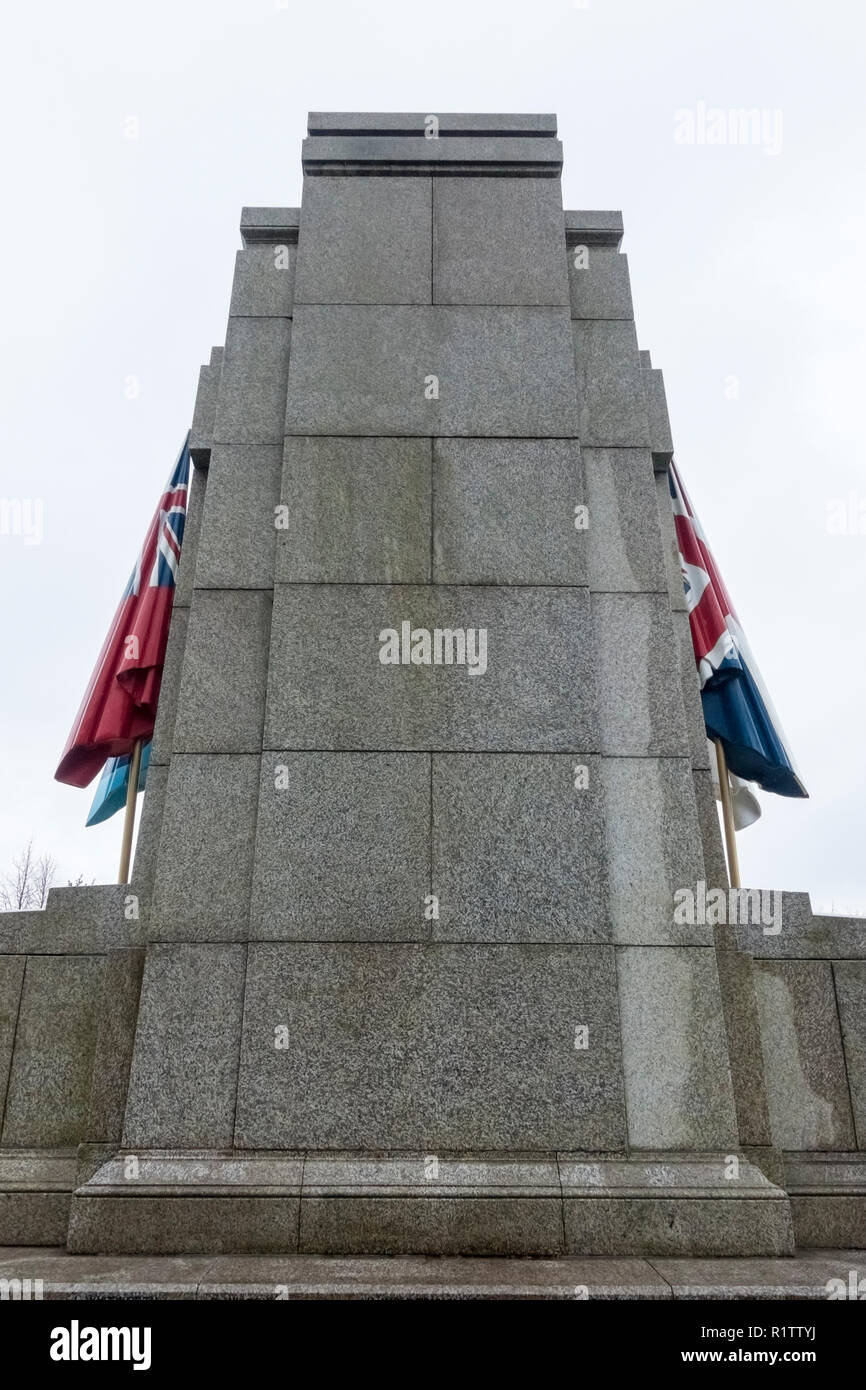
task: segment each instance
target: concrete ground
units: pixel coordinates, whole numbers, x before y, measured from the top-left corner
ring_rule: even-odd
[[[791,1258],[756,1258],[730,1259],[573,1257],[553,1259],[441,1257],[348,1257],[223,1255],[219,1256],[159,1256],[71,1255],[61,1248],[0,1247],[0,1298],[40,1296],[45,1299],[543,1299],[828,1299],[833,1291],[837,1297],[866,1297],[866,1250],[802,1250]],[[19,1287],[12,1280],[32,1281]]]

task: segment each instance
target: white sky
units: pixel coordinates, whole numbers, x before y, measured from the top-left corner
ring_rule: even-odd
[[[565,148],[564,206],[623,210],[640,344],[664,370],[678,460],[812,795],[807,804],[763,795],[764,819],[738,837],[745,883],[809,891],[824,910],[866,912],[864,608],[866,604],[866,486],[861,421],[866,344],[863,11],[841,0],[732,0],[714,5],[687,0],[533,0],[438,0],[437,5],[341,0],[170,0],[43,2],[7,12],[0,104],[6,208],[3,223],[0,497],[42,499],[45,537],[39,546],[0,536],[3,679],[0,700],[0,872],[29,837],[59,860],[59,877],[115,878],[121,819],[84,829],[92,793],[58,785],[53,774],[83,690],[193,407],[199,364],[223,341],[241,205],[298,205],[307,110],[555,111]],[[675,142],[675,112],[700,104],[781,112],[782,150]],[[828,533],[828,503],[852,494],[864,517],[860,534]],[[126,376],[140,379],[140,397],[125,399]],[[138,141],[124,136],[129,116],[141,122]]]

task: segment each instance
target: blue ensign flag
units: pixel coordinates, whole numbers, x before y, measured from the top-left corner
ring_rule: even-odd
[[[125,807],[129,782],[131,755],[125,755],[108,759],[104,766],[86,823],[87,827],[103,822]],[[147,740],[142,749],[137,791],[144,791],[152,741]]]

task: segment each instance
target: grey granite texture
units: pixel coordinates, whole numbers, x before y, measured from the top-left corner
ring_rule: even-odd
[[[657,947],[629,947],[617,949],[617,974],[622,1030],[622,1044],[630,1145],[635,1149],[702,1150],[724,1149],[737,1143],[736,1119],[715,953],[711,948]]]
[[[219,1253],[253,1249],[265,1253],[293,1253],[297,1248],[299,1197],[201,1196],[176,1196],[167,1200],[146,1196],[94,1197],[74,1196],[70,1210],[68,1245],[70,1252],[145,1255]]]
[[[139,817],[130,884],[130,891],[142,899],[149,900],[155,875],[166,789],[168,780],[168,768],[150,763],[148,770],[146,787],[139,811]]]
[[[41,1298],[47,1301],[121,1299],[125,1301],[193,1299],[212,1262],[208,1257],[191,1258],[157,1257],[76,1256],[54,1250],[42,1252],[24,1249],[20,1253],[8,1248],[0,1250],[0,1278],[41,1280]]]
[[[831,964],[818,961],[755,961],[754,970],[772,1136],[777,1147],[787,1150],[852,1150],[856,1145]]]
[[[644,370],[643,376],[651,450],[655,462],[669,464],[673,457],[673,444],[662,371],[649,368]]]
[[[166,768],[170,760],[174,735],[189,620],[189,607],[175,605],[172,611],[166,648],[150,757],[149,768]]]
[[[585,252],[575,253],[581,244],[578,237],[577,244],[568,247],[568,274],[572,315],[576,319],[632,320],[634,318],[627,257],[613,248],[591,246],[588,241],[584,244]]]
[[[564,217],[568,246],[580,244],[602,247],[618,250],[624,234],[624,225],[621,211],[605,210],[587,210],[581,211],[565,210]]]
[[[302,142],[302,164],[305,175],[434,175],[542,176],[557,178],[562,168],[562,146],[558,140],[539,137],[480,136],[475,138],[453,136],[446,139],[429,139],[419,136],[360,135],[312,136]]]
[[[838,961],[832,964],[838,1010],[840,1019],[845,1061],[858,1148],[866,1151],[866,961]]]
[[[293,306],[293,295],[297,249],[295,245],[282,243],[277,236],[272,244],[259,244],[237,251],[229,312],[230,316],[275,317],[291,317]]]
[[[556,180],[533,178],[437,178],[433,183],[433,302],[439,304],[534,305],[565,305],[570,301],[564,258],[564,228],[560,187]]]
[[[587,755],[435,754],[433,758],[433,890],[439,897],[439,918],[432,923],[433,938],[450,941],[602,942],[611,940],[607,911],[603,792],[598,773],[598,759]],[[575,788],[575,765],[581,769],[579,790]]]
[[[780,1256],[793,1253],[791,1216],[787,1201],[782,1198],[727,1200],[715,1198],[670,1199],[662,1195],[630,1200],[595,1198],[564,1201],[566,1250],[573,1254],[604,1256],[626,1252],[651,1256],[701,1255],[706,1256]]]
[[[210,362],[201,367],[191,427],[189,445],[192,461],[197,466],[207,466],[212,446],[216,406],[222,366],[223,350],[220,346],[211,349]]]
[[[277,586],[275,593],[264,744],[266,749],[438,749],[456,751],[568,751],[595,747],[595,714],[590,676],[589,599],[584,589],[398,586]],[[474,629],[476,643],[483,628],[487,633],[487,670],[470,675],[468,665],[382,664],[383,634],[389,628],[400,634],[404,620],[414,630]]]
[[[240,1033],[244,989],[245,949],[242,945],[209,944],[148,946],[123,1130],[125,1148],[218,1147],[231,1143],[238,1064],[237,1039]],[[133,1191],[137,1177],[130,1177],[130,1187]]]
[[[395,1255],[406,1254],[515,1256],[527,1254],[555,1256],[563,1251],[562,1211],[559,1198],[529,1198],[468,1196],[457,1198],[405,1197],[397,1198],[303,1198],[301,1205],[299,1248],[302,1252]]]
[[[200,588],[267,589],[273,585],[276,529],[275,509],[279,501],[283,449],[278,445],[218,446],[212,451],[207,490],[202,519],[195,583]]]
[[[276,207],[244,206],[241,213],[240,230],[244,246],[248,247],[262,243],[269,245],[282,242],[297,245],[300,219],[300,208]]]
[[[677,658],[684,713],[693,769],[710,771],[711,755],[704,719],[700,691],[700,683],[695,661],[695,651],[688,614],[681,611],[675,611],[672,615],[674,636],[677,647]]]
[[[5,1246],[60,1247],[65,1243],[70,1211],[70,1191],[7,1191],[3,1190],[0,1202],[0,1250]],[[10,1277],[2,1270],[0,1277]]]
[[[35,956],[28,959],[23,984],[1,1136],[3,1145],[10,1148],[75,1146],[83,1136],[98,1021],[97,1007],[104,970],[103,957],[83,956]]]
[[[593,593],[591,603],[593,626],[593,662],[599,714],[600,751],[620,757],[678,757],[691,753],[685,718],[678,663],[669,659],[675,640],[670,607],[665,594]]]
[[[743,1145],[768,1146],[772,1144],[762,1052],[759,1014],[751,961],[744,955],[734,950],[720,949],[715,953],[722,1001],[740,1141]]]
[[[431,180],[423,178],[334,177],[306,180],[301,215],[296,292],[297,304],[431,304]]]
[[[263,755],[256,839],[250,933],[252,939],[391,941],[426,939],[429,927],[424,914],[425,896],[430,892],[430,757],[425,754],[389,753],[275,753]]]
[[[276,580],[285,582],[424,583],[430,580],[431,470],[431,441],[417,438],[299,437],[286,438],[280,500],[286,509],[285,524],[276,533]]]
[[[433,441],[433,579],[440,584],[529,584],[582,585],[587,583],[588,530],[576,528],[576,508],[585,503],[580,454],[576,440],[511,440],[452,438]]]
[[[374,135],[379,134],[424,136],[431,114],[435,115],[440,133],[451,138],[456,135],[473,136],[555,136],[557,131],[556,114],[514,113],[397,113],[317,112],[308,112],[308,132],[309,136],[330,135]]]
[[[697,894],[696,884],[705,877],[693,782],[687,758],[602,758],[599,769],[605,794],[609,908],[615,942],[638,945],[711,944],[713,928],[698,921],[679,923],[674,921],[675,891],[686,888]]]
[[[286,412],[287,434],[570,436],[577,435],[574,370],[567,308],[500,307],[296,306]],[[438,399],[429,396],[433,376],[438,378]]]
[[[105,959],[105,969],[97,1012],[97,1031],[84,1136],[89,1144],[120,1143],[135,1036],[145,951],[134,949],[109,951]]]
[[[672,510],[668,471],[666,467],[655,472],[659,524],[661,528],[663,552],[668,583],[668,590],[673,611],[687,612],[687,607]]]
[[[588,448],[582,451],[586,501],[589,508],[587,538],[589,583],[593,590],[604,592],[667,592],[664,556],[656,508],[655,480],[648,450]]]
[[[2,1135],[4,1112],[24,975],[25,956],[0,956],[0,1135]]]
[[[148,928],[153,939],[230,941],[245,940],[247,931],[260,758],[255,755],[174,755],[170,768],[154,892],[153,920]]]
[[[235,1142],[242,1148],[409,1148],[548,1149],[558,1146],[618,1149],[625,1139],[617,1001],[612,952],[606,947],[295,944],[250,945]],[[576,1028],[587,1026],[589,1047],[576,1048]],[[284,1047],[274,1046],[278,1026],[286,1029]]]
[[[51,888],[45,911],[0,913],[0,948],[3,954],[21,954],[58,956],[99,954],[111,948],[138,945],[141,939],[141,924],[135,919],[136,891],[131,885],[110,884]]]
[[[754,1300],[827,1300],[828,1281],[840,1277],[847,1283],[851,1261],[848,1252],[824,1252],[809,1257],[802,1251],[797,1259],[653,1259],[652,1268],[671,1287],[674,1298],[680,1300],[724,1300],[735,1299]]]
[[[282,442],[286,386],[292,328],[292,321],[287,318],[263,317],[233,317],[229,319],[214,430],[214,444],[273,444]]]
[[[179,706],[174,733],[174,751],[182,753],[260,753],[266,689],[272,596],[269,590],[196,590],[192,603],[184,655]]]
[[[198,538],[208,475],[205,467],[194,467],[191,474],[182,548],[178,569],[173,608],[188,607],[191,601],[196,565]]]
[[[633,322],[606,320],[575,320],[573,326],[580,437],[582,446],[648,448],[650,441],[640,364]]]

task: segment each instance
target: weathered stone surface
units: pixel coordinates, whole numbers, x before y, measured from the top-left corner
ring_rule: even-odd
[[[646,403],[650,445],[654,460],[658,462],[670,463],[673,457],[673,445],[662,372],[656,369],[644,369],[643,376]]]
[[[832,965],[841,1026],[844,1054],[858,1148],[866,1150],[866,962],[838,961]]]
[[[646,448],[650,443],[640,363],[633,323],[604,320],[575,320],[573,324],[579,419],[579,435],[583,446]]]
[[[251,755],[174,755],[170,769],[154,894],[153,920],[150,930],[155,939],[231,941],[247,939],[249,904],[260,757]]]
[[[737,1141],[736,1121],[715,955],[711,948],[622,947],[617,950],[617,972],[622,1023],[622,1045],[630,1146],[637,1149],[729,1150]]]
[[[286,440],[280,499],[287,509],[286,526],[277,532],[276,579],[283,582],[424,583],[430,580],[431,441],[414,438],[378,438],[290,437]]]
[[[277,586],[275,593],[265,733],[266,749],[395,749],[568,751],[595,746],[595,715],[589,669],[588,591],[582,589],[400,586]],[[382,665],[380,633],[390,628],[399,634],[404,620],[415,629],[487,629],[487,670],[473,676],[466,665]]]
[[[84,1135],[89,1144],[120,1142],[133,1050],[145,952],[138,950],[111,950],[107,955],[98,1013],[98,1025]]]
[[[762,1056],[760,1024],[751,962],[747,956],[731,949],[717,949],[716,956],[737,1116],[738,1132],[741,1144],[752,1146],[770,1146],[772,1142]],[[777,1173],[778,1179],[783,1186],[783,1173]]]
[[[307,180],[304,187],[295,296],[299,304],[431,304],[431,182],[429,178],[334,177]]]
[[[189,618],[189,607],[174,605],[172,612],[167,642],[149,765],[149,769],[160,767],[166,768],[171,756],[180,690]]]
[[[126,1148],[221,1147],[231,1143],[239,1055],[229,1041],[239,1034],[243,1004],[245,947],[234,945],[150,945],[147,951],[122,1139]],[[138,1176],[129,1180],[132,1192]]]
[[[659,522],[661,527],[663,551],[668,581],[668,588],[672,610],[686,612],[687,608],[672,509],[668,469],[664,468],[655,472]]]
[[[276,317],[290,317],[292,313],[294,280],[297,249],[295,245],[281,243],[277,237],[274,243],[251,246],[237,252],[229,312],[231,316]]]
[[[40,1191],[3,1191],[0,1201],[0,1246],[62,1246],[65,1242],[70,1210],[70,1191]],[[0,1269],[0,1278],[9,1276],[4,1269]]]
[[[678,666],[669,656],[675,641],[670,607],[665,594],[594,593],[592,599],[594,669],[597,686],[601,751],[620,757],[674,757],[690,753]]]
[[[686,728],[691,752],[692,768],[710,770],[710,747],[707,736],[700,693],[700,684],[696,666],[694,646],[688,614],[681,611],[674,611],[672,617]]]
[[[617,251],[624,235],[624,225],[621,211],[607,210],[565,210],[564,215],[566,233],[569,245],[584,244],[588,246],[608,247]]]
[[[97,956],[30,956],[24,977],[4,1115],[2,1142],[5,1147],[63,1147],[76,1145],[83,1136],[98,1020],[98,1004],[105,960]]]
[[[214,430],[214,444],[273,444],[282,442],[285,402],[292,324],[288,318],[260,317],[234,317],[229,319]]]
[[[433,301],[440,304],[561,305],[569,303],[565,258],[564,225],[559,184],[554,180],[534,178],[437,178],[433,184]]]
[[[30,1251],[9,1252],[0,1258],[0,1278],[40,1280],[43,1300],[51,1301],[110,1299],[137,1300],[196,1299],[198,1286],[212,1262],[207,1258],[144,1257],[125,1259],[109,1256],[78,1256],[53,1251],[39,1254]]]
[[[856,1147],[842,1044],[830,963],[815,961],[755,961],[754,970],[773,1143],[785,1150],[844,1150]]]
[[[369,946],[295,943],[250,946],[235,1143],[244,1148],[409,1148],[435,1154],[436,1146],[485,1149],[618,1148],[625,1142],[616,998],[612,952],[604,947],[391,945]],[[575,1048],[576,1028],[588,1026],[589,1048]],[[287,1047],[275,1048],[275,1028],[284,1027]]]
[[[240,230],[244,246],[247,247],[258,244],[271,245],[286,242],[297,245],[300,219],[300,209],[289,207],[274,207],[244,206],[241,213]]]
[[[489,1255],[558,1254],[563,1250],[562,1215],[559,1198],[467,1197],[455,1198],[411,1197],[395,1198],[304,1198],[301,1204],[300,1251],[317,1253],[416,1254],[441,1255]]]
[[[433,938],[454,941],[601,942],[611,939],[607,913],[603,796],[596,759],[579,754],[565,756],[501,754],[493,755],[433,755],[433,890],[439,898],[439,918],[432,923]],[[584,769],[587,784],[575,789],[575,766]]]
[[[582,459],[589,518],[587,539],[589,583],[592,589],[603,592],[667,592],[664,556],[656,509],[655,480],[649,453],[645,450],[583,449]]]
[[[651,1198],[616,1199],[596,1198],[563,1201],[567,1250],[571,1253],[600,1256],[632,1252],[649,1256],[684,1255],[726,1256],[736,1254],[785,1255],[793,1252],[789,1207],[786,1201],[712,1198],[668,1199],[661,1195]]]
[[[568,270],[572,316],[576,319],[628,320],[634,319],[627,257],[611,247],[591,247],[587,241],[585,254],[576,255],[576,246],[570,245],[568,253]]]
[[[197,558],[198,538],[208,475],[206,469],[196,466],[192,471],[190,481],[182,550],[179,562],[173,608],[188,607],[191,601]]]
[[[194,596],[186,639],[180,697],[174,736],[174,751],[182,753],[260,753],[266,687],[272,599],[269,591],[197,589]]]
[[[286,414],[286,433],[295,434],[558,436],[577,436],[573,357],[567,308],[499,307],[296,306]],[[432,375],[439,380],[439,399],[426,399]]]
[[[206,467],[212,447],[215,416],[222,364],[223,352],[222,347],[215,347],[211,350],[210,363],[201,366],[189,440],[190,456],[196,467],[202,466]]]
[[[0,1134],[2,1134],[4,1111],[24,974],[25,956],[0,956]]]
[[[546,584],[581,585],[587,583],[587,530],[575,529],[575,509],[584,499],[579,446],[575,440],[436,439],[433,444],[433,492],[434,506],[433,575],[436,584]]]
[[[834,1257],[828,1254],[819,1258],[775,1259],[746,1258],[742,1259],[661,1259],[653,1262],[653,1267],[672,1289],[674,1298],[680,1300],[730,1299],[793,1300],[826,1300],[828,1295],[827,1282],[833,1278],[841,1278],[847,1284],[850,1259],[841,1253]]]
[[[302,141],[302,164],[305,175],[325,175],[329,177],[347,175],[436,175],[440,177],[451,174],[483,176],[556,177],[562,168],[562,149],[560,141],[537,136],[529,139],[501,136],[437,139],[408,136],[394,138],[386,135],[343,135],[312,137]]]
[[[216,1254],[254,1249],[265,1253],[290,1253],[297,1249],[298,1196],[257,1198],[248,1196],[155,1198],[151,1197],[78,1197],[73,1199],[69,1222],[68,1249],[73,1252],[92,1252],[145,1254]]]
[[[155,875],[168,775],[168,768],[151,764],[148,769],[146,787],[140,808],[138,829],[136,838],[131,879],[131,891],[149,900]]]
[[[622,944],[710,944],[713,928],[701,922],[674,922],[675,891],[684,888],[696,893],[696,884],[705,878],[693,784],[688,759],[611,757],[600,760],[600,774],[605,793],[609,907],[614,940]]]
[[[250,937],[254,938],[369,941],[425,939],[430,929],[424,915],[425,897],[430,891],[430,760],[428,754],[374,753],[270,753],[263,756],[257,827]]]
[[[279,501],[282,464],[281,446],[221,446],[214,448],[209,468],[207,492],[202,519],[195,584],[200,588],[267,589],[274,583],[275,509]]]

